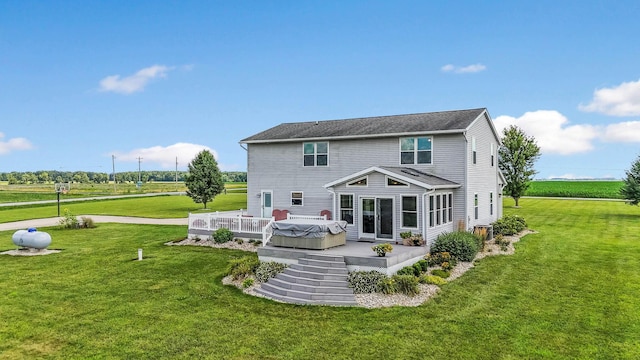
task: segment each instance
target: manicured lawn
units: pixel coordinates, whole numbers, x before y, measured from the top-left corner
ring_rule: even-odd
[[[196,204],[189,196],[160,196],[98,201],[89,201],[69,203],[61,203],[60,207],[63,214],[63,209],[68,208],[72,214],[115,215],[160,218],[174,218],[187,217],[189,212],[202,212],[236,210],[246,207],[246,192],[229,192],[217,196],[212,203],[207,204],[207,210],[203,209],[203,204]],[[0,206],[0,222],[6,222],[38,218],[57,217],[57,205],[53,205],[5,208]]]
[[[516,245],[516,255],[485,258],[461,278],[443,287],[439,295],[420,307],[375,309],[295,306],[243,295],[239,290],[220,284],[228,259],[246,255],[242,252],[195,247],[170,247],[162,244],[168,240],[184,237],[187,227],[102,224],[97,229],[72,231],[52,230],[53,248],[63,248],[62,253],[41,257],[20,257],[0,256],[0,288],[4,294],[0,299],[0,353],[4,359],[35,358],[72,359],[98,358],[327,359],[640,359],[640,209],[619,202],[522,199],[519,210],[507,199],[505,212],[523,215],[538,234],[529,235]],[[0,249],[11,249],[11,232],[0,232]],[[143,248],[147,259],[135,262],[136,248]]]

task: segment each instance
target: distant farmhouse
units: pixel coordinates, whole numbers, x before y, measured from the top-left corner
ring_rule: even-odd
[[[346,241],[398,241],[402,232],[420,233],[429,245],[440,233],[489,224],[502,216],[502,190],[505,180],[499,169],[497,154],[500,140],[487,109],[475,109],[338,120],[284,123],[239,141],[246,146],[248,158],[247,192],[249,216],[268,217],[285,212],[292,214],[313,215],[325,214],[329,218],[347,222]]]

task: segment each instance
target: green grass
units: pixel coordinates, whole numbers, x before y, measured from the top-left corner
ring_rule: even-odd
[[[585,198],[596,198],[619,199],[623,198],[620,194],[620,189],[623,185],[623,181],[579,181],[532,181],[528,190],[526,191],[525,196],[558,197]]]
[[[107,358],[170,359],[587,359],[640,359],[640,228],[640,209],[620,202],[535,199],[521,199],[521,208],[515,209],[512,201],[506,200],[505,212],[521,214],[538,234],[529,235],[516,244],[516,255],[485,258],[462,277],[444,286],[438,296],[419,307],[374,309],[295,306],[243,295],[238,289],[220,284],[229,259],[246,255],[242,252],[198,247],[164,247],[163,242],[185,236],[187,227],[101,224],[96,229],[67,231],[52,229],[53,248],[63,248],[62,253],[40,257],[0,257],[0,288],[3,294],[0,298],[0,353],[4,359],[40,358],[63,359]],[[10,249],[10,232],[0,232],[0,248]],[[134,262],[137,248],[143,248],[147,260]]]
[[[178,191],[183,192],[187,190],[184,182],[151,182],[143,184],[139,189],[134,183],[117,184],[115,191],[113,184],[71,184],[71,190],[66,194],[61,194],[61,199],[102,196],[111,195],[123,195],[149,193],[174,192]],[[57,199],[57,195],[54,190],[54,184],[23,184],[9,185],[5,182],[0,182],[0,203],[19,202],[47,200],[53,200]],[[225,187],[228,191],[239,192],[246,192],[246,183],[225,183]]]
[[[61,214],[66,207],[72,214],[111,215],[160,218],[174,218],[187,217],[189,212],[225,211],[230,210],[246,209],[246,192],[229,192],[225,194],[219,194],[212,203],[206,205],[208,209],[203,209],[203,204],[196,204],[189,196],[161,196],[107,200],[102,200],[67,203],[60,203]],[[51,205],[8,207],[0,207],[0,222],[6,222],[57,216],[57,204]]]

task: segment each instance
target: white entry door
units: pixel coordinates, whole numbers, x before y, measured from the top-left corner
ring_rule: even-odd
[[[273,206],[272,201],[272,191],[270,190],[262,190],[261,195],[261,199],[262,217],[269,218],[272,216]]]

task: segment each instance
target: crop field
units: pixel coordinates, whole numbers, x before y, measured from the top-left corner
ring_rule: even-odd
[[[511,199],[505,199],[505,213],[523,216],[535,232],[515,244],[515,255],[489,257],[476,262],[474,267],[460,278],[442,286],[440,292],[421,306],[374,309],[290,305],[245,295],[239,289],[221,284],[230,260],[255,254],[240,251],[193,246],[165,246],[165,242],[185,237],[186,226],[99,224],[96,229],[74,230],[47,229],[53,237],[52,248],[63,250],[58,254],[20,258],[0,254],[0,287],[4,293],[0,298],[0,359],[85,359],[90,358],[147,359],[640,359],[640,221],[640,208],[615,201],[595,201],[524,198],[516,210]],[[11,231],[0,232],[0,251],[11,249]],[[159,210],[147,205],[139,210],[141,216],[154,214]],[[145,260],[135,261],[137,248],[144,248]]]
[[[111,195],[122,195],[167,192],[183,192],[187,190],[184,182],[151,182],[143,184],[139,189],[132,183],[117,184],[114,188],[113,183],[109,184],[79,184],[73,183],[69,192],[65,194],[61,194],[61,199],[104,196]],[[0,184],[0,203],[31,201],[50,200],[58,199],[52,184],[9,185],[5,182]],[[225,188],[230,192],[246,192],[246,183],[226,183]]]
[[[530,186],[524,196],[557,197],[582,198],[595,198],[622,199],[620,193],[620,189],[623,185],[623,181],[559,181],[534,181],[530,183]]]

